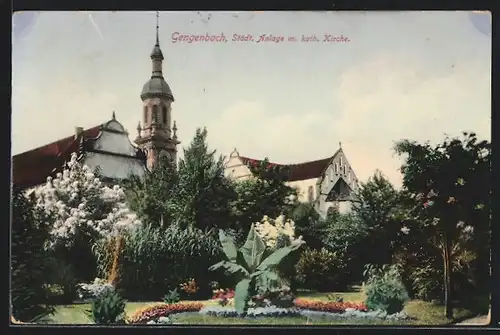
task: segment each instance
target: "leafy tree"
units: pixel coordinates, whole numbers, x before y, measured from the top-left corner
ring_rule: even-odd
[[[254,161],[250,162],[248,166],[252,173],[257,178],[253,178],[236,183],[237,200],[233,204],[233,209],[240,227],[243,227],[245,235],[252,223],[258,222],[266,215],[272,217],[276,217],[284,213],[289,213],[293,209],[294,203],[293,198],[297,193],[295,189],[285,184],[288,179],[290,172],[288,166],[283,166],[270,164],[267,158],[260,162]]]
[[[166,157],[162,157],[151,171],[147,171],[144,177],[140,177],[136,175],[132,175],[126,180],[123,183],[127,196],[127,201],[131,209],[136,212],[142,220],[157,226],[162,222],[165,226],[174,221],[174,212],[171,207],[173,198],[175,197],[175,187],[178,181],[178,177],[175,165]]]
[[[295,234],[302,237],[306,241],[309,248],[320,249],[323,245],[322,240],[326,227],[326,221],[322,219],[311,203],[297,203],[290,211],[289,217],[295,222]]]
[[[395,147],[396,154],[407,156],[401,170],[404,176],[403,183],[405,189],[413,195],[418,205],[414,208],[411,218],[420,223],[421,227],[440,249],[442,254],[444,274],[444,287],[445,313],[448,318],[453,318],[452,306],[453,280],[452,271],[454,246],[462,244],[470,244],[486,264],[489,252],[490,188],[490,159],[491,155],[490,144],[486,141],[478,142],[476,134],[463,132],[463,139],[453,138],[446,138],[443,143],[433,146],[428,143],[421,144],[407,140],[398,142]],[[483,278],[488,276],[487,270],[482,271]],[[488,267],[483,265],[483,269]]]
[[[45,277],[48,261],[44,245],[49,236],[45,213],[35,208],[33,200],[26,198],[21,192],[16,190],[13,195],[12,220],[11,245],[11,299],[14,319],[24,322],[36,322],[54,313],[54,307],[47,305],[50,293],[46,285]]]
[[[108,187],[86,166],[80,163],[76,153],[73,153],[65,169],[54,178],[48,176],[46,184],[35,190],[36,206],[44,211],[51,218],[49,246],[56,256],[65,263],[75,265],[76,276],[81,280],[89,280],[94,278],[96,269],[95,258],[91,249],[92,245],[99,239],[119,235],[123,232],[133,229],[140,224],[135,215],[126,205],[124,190],[119,186]]]
[[[174,210],[179,219],[179,224],[184,227],[194,226],[208,232],[213,228],[227,228],[231,226],[231,203],[236,197],[232,181],[225,177],[223,156],[216,157],[216,150],[209,151],[206,141],[207,129],[197,129],[196,134],[188,148],[184,150],[184,157],[179,161],[178,172],[178,182],[175,188],[175,196],[172,201]]]
[[[381,172],[377,171],[366,183],[362,183],[355,193],[352,207],[352,211],[367,229],[369,237],[364,242],[366,253],[365,263],[368,263],[377,265],[390,264],[395,245],[400,227],[400,221],[404,208],[402,208],[401,195]],[[373,254],[373,250],[378,250],[379,252]]]
[[[323,231],[321,240],[324,247],[329,251],[335,253],[337,258],[343,263],[347,265],[338,281],[344,283],[351,282],[362,281],[363,268],[366,262],[373,250],[368,242],[370,235],[370,231],[368,226],[356,216],[352,213],[345,214],[333,213],[325,220],[326,227]]]

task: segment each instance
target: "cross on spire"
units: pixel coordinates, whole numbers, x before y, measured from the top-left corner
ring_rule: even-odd
[[[159,46],[159,11],[156,11],[156,46]]]

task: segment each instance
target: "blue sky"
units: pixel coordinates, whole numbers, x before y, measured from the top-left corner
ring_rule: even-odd
[[[398,186],[401,180],[398,168],[401,163],[392,153],[393,142],[402,138],[436,141],[443,139],[445,133],[455,136],[464,130],[474,131],[483,139],[490,139],[491,91],[491,38],[487,31],[490,15],[453,12],[160,12],[160,42],[164,56],[164,75],[176,99],[172,110],[182,145],[187,145],[194,135],[196,127],[207,126],[209,146],[228,156],[234,147],[243,155],[258,158],[266,156],[277,163],[295,163],[328,157],[334,153],[341,142],[348,159],[362,182],[379,169]],[[133,137],[142,112],[140,93],[151,72],[150,53],[155,42],[156,12],[42,12],[34,14],[25,12],[14,15],[12,105],[12,151],[16,154],[72,134],[75,126],[91,127],[109,120],[113,110]],[[325,34],[348,37],[350,42],[338,43],[233,43],[172,43],[171,35],[176,32],[187,34],[225,34],[229,41],[234,33],[260,35],[265,33],[283,37],[315,34],[322,41]]]

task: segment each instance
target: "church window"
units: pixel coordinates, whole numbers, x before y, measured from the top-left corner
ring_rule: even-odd
[[[152,121],[154,120],[156,123],[158,120],[158,114],[157,116],[158,111],[158,107],[157,105],[153,105],[152,108]]]
[[[308,201],[311,202],[314,200],[314,193],[313,186],[309,186],[308,189]]]
[[[164,106],[162,108],[162,119],[164,124],[166,125],[167,123],[167,108],[168,107]]]
[[[146,106],[144,106],[144,119],[143,119],[145,127],[149,122],[148,121],[148,107]]]
[[[338,173],[338,163],[335,163],[335,173]]]
[[[340,165],[342,168],[343,162],[342,156],[341,155],[339,158]]]

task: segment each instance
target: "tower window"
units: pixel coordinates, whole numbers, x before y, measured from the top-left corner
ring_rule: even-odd
[[[313,186],[309,186],[308,189],[308,201],[311,202],[314,200],[314,193]]]
[[[343,164],[343,160],[341,155],[339,158],[340,166],[344,165]]]
[[[144,106],[144,117],[143,122],[145,127],[147,127],[148,123],[149,125],[148,118],[148,107],[146,106]]]
[[[167,123],[167,108],[168,107],[164,106],[162,108],[162,119],[164,124],[166,125]]]

